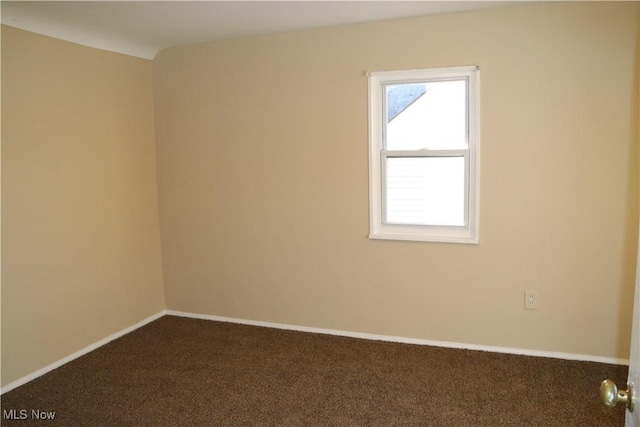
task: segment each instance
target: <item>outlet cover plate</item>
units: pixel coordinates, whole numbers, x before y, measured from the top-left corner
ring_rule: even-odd
[[[524,306],[525,309],[530,310],[538,310],[539,306],[538,294],[537,291],[525,291]]]

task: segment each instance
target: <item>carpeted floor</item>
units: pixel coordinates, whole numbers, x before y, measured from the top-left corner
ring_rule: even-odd
[[[599,402],[598,387],[602,379],[609,378],[620,384],[626,383],[627,367],[621,366],[382,342],[166,316],[2,396],[3,426],[55,425],[66,426],[509,426],[624,426],[624,408],[605,409]],[[55,412],[55,421],[38,420],[34,411]]]

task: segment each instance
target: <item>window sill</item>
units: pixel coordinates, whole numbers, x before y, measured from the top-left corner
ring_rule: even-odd
[[[369,235],[369,239],[374,240],[386,240],[409,241],[434,242],[439,243],[476,244],[479,244],[478,236],[476,232],[474,236],[466,229],[452,233],[441,233],[435,234],[403,232],[399,232],[391,230],[387,231],[381,231],[371,232]]]

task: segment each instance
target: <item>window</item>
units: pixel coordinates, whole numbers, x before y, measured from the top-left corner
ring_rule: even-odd
[[[478,243],[478,188],[479,142],[478,103],[479,71],[477,66],[369,73],[370,203],[370,239],[412,240],[469,243]]]

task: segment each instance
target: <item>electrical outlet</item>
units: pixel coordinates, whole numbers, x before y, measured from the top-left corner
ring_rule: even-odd
[[[539,307],[538,295],[537,291],[525,291],[524,294],[525,295],[524,308],[528,310],[537,310]]]

